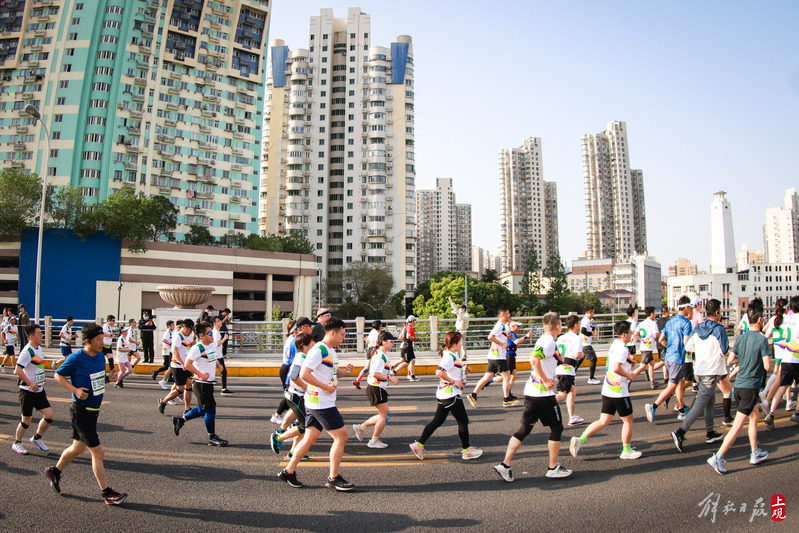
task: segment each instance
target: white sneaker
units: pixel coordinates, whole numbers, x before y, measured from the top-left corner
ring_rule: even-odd
[[[462,453],[462,460],[469,460],[479,458],[483,454],[483,450],[478,449],[473,446],[472,445]]]
[[[378,449],[387,448],[388,446],[387,444],[383,442],[378,439],[379,440],[371,440],[367,443],[367,447],[369,448]]]
[[[5,374],[6,372],[5,368],[4,366],[0,366],[0,373]]]
[[[24,448],[21,442],[17,443],[13,443],[12,446],[12,450],[13,450],[19,454],[22,455],[28,454],[27,450]]]
[[[165,380],[160,380],[158,383],[163,390],[169,390],[169,388],[170,388]]]
[[[409,445],[409,446],[412,452],[418,459],[423,460],[424,456],[424,447],[420,446],[418,442],[415,442]]]
[[[568,424],[570,426],[575,426],[580,425],[584,423],[584,419],[583,418],[576,415],[571,417],[570,418]]]
[[[280,416],[276,414],[274,416],[273,414],[270,420],[270,421],[275,424],[282,424],[283,422],[283,418]]]
[[[29,439],[31,443],[38,447],[40,450],[45,452],[49,451],[49,448],[45,445],[41,439],[36,439],[32,437]]]
[[[558,463],[555,468],[549,469],[547,470],[546,475],[547,478],[564,478],[569,476],[572,474],[572,470],[567,469],[563,467]]]
[[[770,405],[767,399],[763,398],[762,395],[760,397],[761,401],[758,405],[758,408],[760,412],[763,417],[767,416],[770,411]]]
[[[170,400],[166,402],[168,406],[169,405],[176,405],[176,404],[175,400]]]
[[[620,455],[620,459],[628,460],[632,460],[640,458],[642,456],[642,452],[638,451],[633,448],[631,448],[629,452],[627,452],[623,451]]]
[[[499,464],[494,466],[495,471],[507,482],[512,482],[516,480],[513,477],[511,468],[507,468],[502,465],[503,464]]]
[[[570,446],[569,448],[570,452],[573,457],[577,457],[578,454],[581,448],[581,439],[578,437],[572,437],[570,442]]]
[[[589,378],[586,383],[589,384],[595,385],[596,384],[600,384],[601,382],[597,379],[593,379]]]
[[[795,409],[794,408],[796,407],[796,402],[789,400],[786,404],[786,411],[790,411]]]
[[[363,430],[360,424],[353,424],[353,426],[354,432],[356,437],[359,442],[362,442],[363,438]]]

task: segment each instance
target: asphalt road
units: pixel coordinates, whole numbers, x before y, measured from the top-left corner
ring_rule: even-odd
[[[356,441],[350,424],[364,420],[373,413],[364,394],[343,381],[338,401],[350,435],[341,472],[356,488],[352,493],[338,493],[324,486],[329,438],[323,436],[297,471],[304,488],[294,490],[275,477],[286,461],[270,452],[267,439],[275,426],[268,421],[280,398],[277,378],[232,379],[229,385],[235,395],[218,397],[217,432],[231,443],[226,449],[206,446],[207,435],[201,419],[188,422],[178,438],[172,432],[170,416],[159,415],[155,403],[162,390],[145,376],[128,377],[125,390],[109,389],[101,411],[99,428],[109,483],[116,490],[130,493],[127,501],[117,508],[104,505],[91,471],[89,453],[72,463],[62,477],[62,497],[51,491],[43,472],[69,443],[68,394],[50,378],[45,385],[57,418],[44,440],[52,450],[45,454],[26,442],[30,455],[20,456],[11,450],[12,437],[19,419],[16,378],[0,374],[0,531],[235,531],[244,530],[389,531],[456,530],[481,531],[685,531],[799,530],[798,429],[781,409],[775,431],[759,427],[760,444],[771,456],[758,466],[749,465],[747,436],[742,435],[727,457],[729,474],[720,477],[705,462],[714,447],[705,444],[701,419],[688,435],[686,453],[677,453],[669,434],[679,426],[674,413],[662,414],[653,426],[645,420],[643,404],[655,396],[644,381],[633,382],[635,418],[633,445],[645,455],[637,461],[620,461],[620,424],[618,420],[586,443],[578,459],[568,455],[568,439],[582,431],[578,427],[565,429],[560,463],[575,471],[571,479],[545,479],[547,430],[538,425],[525,441],[512,466],[516,481],[506,484],[491,467],[502,460],[508,439],[518,426],[522,409],[500,407],[501,389],[494,384],[481,394],[479,409],[468,407],[472,444],[486,451],[478,461],[461,461],[455,421],[450,418],[426,444],[427,461],[419,461],[409,453],[408,444],[417,438],[435,410],[435,379],[428,375],[421,383],[402,382],[389,389],[392,415],[382,438],[390,448],[375,451]],[[582,374],[576,412],[590,422],[599,416],[599,386],[588,386]],[[785,494],[787,520],[775,523],[770,517],[772,494]],[[700,504],[710,495],[719,500],[714,523]],[[751,517],[759,497],[767,515]],[[168,407],[167,415],[180,414],[179,406]],[[522,382],[514,390],[521,397]]]

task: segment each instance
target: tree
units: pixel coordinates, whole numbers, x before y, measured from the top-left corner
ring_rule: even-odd
[[[20,235],[23,229],[33,225],[38,215],[42,184],[41,179],[34,173],[26,174],[17,169],[7,168],[0,173],[0,220],[0,239],[5,240]]]
[[[547,312],[551,310],[563,314],[572,311],[572,300],[568,286],[565,269],[558,252],[548,258],[547,266],[544,271],[544,277],[549,279],[550,286],[546,296],[545,304]]]
[[[138,197],[134,189],[129,186],[124,186],[98,204],[96,216],[100,222],[101,228],[111,237],[132,242],[128,249],[131,253],[142,253],[147,251],[146,242],[158,237],[171,217],[168,213],[152,213],[161,209],[167,210],[160,202],[154,203]]]
[[[82,239],[91,235],[98,231],[100,227],[100,218],[96,209],[86,205],[84,195],[79,187],[63,186],[58,188],[49,198],[52,202],[51,219],[54,226],[60,228],[70,229]]]
[[[452,316],[448,297],[452,297],[453,301],[462,302],[464,298],[464,277],[461,273],[449,272],[444,276],[437,276],[430,280],[427,298],[422,294],[417,296],[413,302],[413,313],[419,317],[426,318],[433,315],[443,317]],[[467,304],[468,311],[472,317],[481,317],[486,315],[483,305],[476,305],[472,299]],[[478,284],[483,283],[475,280],[469,280],[469,297],[473,297]]]
[[[219,238],[219,245],[230,248],[246,248],[247,241],[247,237],[242,234],[237,234],[234,235],[226,234]]]
[[[568,310],[580,313],[584,313],[586,308],[589,306],[593,306],[596,314],[602,314],[609,313],[609,309],[603,305],[596,293],[586,291],[580,294],[570,293],[573,298],[573,304]]]
[[[352,262],[343,270],[330,273],[326,287],[328,301],[341,301],[336,310],[337,317],[346,318],[365,317],[384,318],[395,317],[403,313],[404,290],[393,293],[394,282],[391,274],[382,267],[361,262]]]
[[[292,233],[281,238],[281,249],[280,251],[288,253],[313,254],[314,248],[308,239],[301,233]]]
[[[184,240],[185,244],[207,246],[211,246],[216,244],[216,240],[206,227],[198,225],[191,225],[189,231],[184,236]]]
[[[499,281],[499,276],[497,271],[493,269],[487,269],[481,278],[481,281],[486,283],[497,282]]]
[[[522,309],[524,314],[535,315],[539,307],[538,296],[541,290],[541,281],[540,266],[535,246],[531,244],[526,262],[524,275],[522,276],[520,294],[522,302]]]
[[[177,218],[180,210],[166,198],[162,196],[155,196],[150,198],[141,199],[140,214],[146,228],[152,241],[158,241],[162,236],[166,236],[168,240],[174,240],[172,233],[177,226]]]

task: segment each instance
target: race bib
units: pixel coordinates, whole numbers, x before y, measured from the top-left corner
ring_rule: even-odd
[[[284,397],[285,399],[290,401],[293,400],[293,394],[287,390],[288,391],[284,391]]]
[[[212,353],[207,355],[208,361],[210,363],[215,363],[217,360],[218,359],[216,351]]]
[[[35,381],[37,385],[41,387],[45,382],[45,373],[44,369],[40,368],[36,369],[35,377]]]
[[[90,378],[93,396],[99,396],[104,394],[105,390],[105,379],[106,375],[104,370],[89,375]]]
[[[333,364],[333,372],[331,378],[328,383],[329,384],[333,385],[337,385],[338,381],[338,379],[337,375],[339,366],[338,362],[337,362]]]

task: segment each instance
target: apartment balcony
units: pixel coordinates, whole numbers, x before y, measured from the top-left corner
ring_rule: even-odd
[[[174,156],[175,154],[171,152],[160,150],[159,149],[158,153],[161,158],[168,160],[174,160]]]
[[[32,75],[24,77],[24,82],[27,83],[33,83],[37,81],[40,81],[38,76]]]
[[[25,150],[26,146],[26,144],[21,142],[17,142],[15,143],[14,144],[14,150],[17,151],[21,151]]]
[[[27,133],[28,131],[28,126],[17,126],[16,129],[16,133]]]
[[[129,109],[129,114],[130,112],[131,117],[138,118],[142,118],[143,115],[141,111],[136,110],[132,109]]]
[[[133,135],[140,135],[141,131],[140,132],[140,128],[134,127],[129,127],[128,130],[129,133]]]
[[[201,115],[204,117],[208,117],[211,118],[216,116],[216,114],[214,111],[203,108],[201,111]]]
[[[205,133],[210,133],[212,130],[211,126],[210,126],[206,124],[201,124],[199,127],[199,131]]]
[[[214,193],[212,192],[200,191],[195,191],[195,195],[197,198],[208,199],[213,199],[214,195]]]
[[[243,165],[237,164],[232,164],[231,166],[232,170],[239,172],[240,172],[244,169]]]
[[[233,154],[236,155],[242,156],[244,153],[243,149],[235,147],[232,147],[231,149]]]
[[[204,158],[199,158],[198,160],[198,164],[206,166],[213,166],[215,165],[215,161],[214,159]]]
[[[169,169],[162,168],[160,172],[160,174],[161,176],[170,177],[172,176],[174,171]]]
[[[175,137],[170,135],[160,134],[157,135],[157,140],[163,142],[174,143],[175,141]]]
[[[195,84],[198,85],[205,85],[206,83],[206,78],[202,76],[196,76],[195,79]]]
[[[136,171],[140,168],[139,167],[138,163],[131,162],[127,162],[126,164],[125,162],[125,169],[128,170]]]
[[[136,76],[138,77],[134,77],[133,83],[138,86],[144,87],[147,85],[147,81],[146,77],[140,77]]]
[[[34,93],[30,92],[23,92],[20,98],[23,100],[29,100],[33,99]]]
[[[167,92],[170,94],[175,95],[179,95],[180,93],[180,88],[171,86],[167,88]]]
[[[134,144],[130,144],[126,143],[126,152],[138,154],[140,151],[139,146],[138,146]]]
[[[159,187],[158,191],[160,194],[169,195],[171,194],[171,189],[168,187]]]

